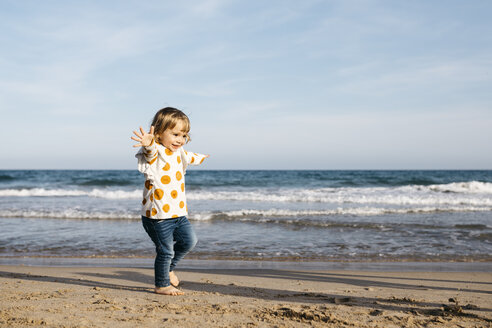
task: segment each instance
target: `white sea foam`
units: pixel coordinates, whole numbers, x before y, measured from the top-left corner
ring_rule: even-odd
[[[476,207],[485,206],[492,207],[492,183],[472,181],[466,182],[425,186],[415,185],[396,187],[372,187],[314,188],[310,189],[294,188],[265,188],[234,190],[215,190],[211,189],[199,190],[191,190],[187,192],[187,198],[191,200],[209,200],[284,203],[308,202],[340,204],[380,205],[403,206],[472,206]],[[35,188],[31,189],[6,189],[0,190],[0,197],[87,197],[111,199],[139,199],[143,196],[140,188],[135,190],[94,188],[90,190],[80,189],[56,189]]]
[[[475,194],[436,193],[428,189],[421,189],[414,187],[399,187],[397,188],[335,188],[301,189],[289,189],[246,191],[220,191],[212,192],[208,191],[192,192],[188,193],[187,198],[193,200],[247,201],[258,202],[287,202],[291,203],[300,202],[310,202],[340,204],[384,204],[401,206],[408,205],[418,205],[422,206],[445,205],[492,206],[492,199],[491,195]]]
[[[44,218],[67,219],[109,219],[120,220],[137,219],[141,217],[138,211],[132,212],[117,212],[113,211],[109,212],[97,211],[88,211],[76,209],[54,210],[17,210],[0,210],[0,217],[11,218]]]
[[[142,198],[142,190],[124,191],[126,190],[107,190],[95,189],[88,193],[89,198],[90,197],[102,198],[113,199],[138,199]]]
[[[190,216],[192,220],[204,221],[222,217],[238,218],[243,217],[305,217],[328,216],[342,215],[361,216],[373,216],[389,214],[413,214],[424,213],[447,212],[465,212],[492,211],[492,207],[475,207],[466,206],[462,207],[448,207],[444,208],[432,207],[398,208],[361,207],[353,208],[344,208],[340,207],[335,209],[323,210],[298,210],[276,209],[259,210],[253,209],[247,209],[219,212],[209,212],[197,213]]]
[[[300,223],[307,217],[339,216],[343,215],[354,216],[373,216],[393,214],[417,214],[451,212],[469,212],[492,211],[492,207],[477,207],[464,206],[460,207],[425,207],[403,208],[366,207],[346,208],[340,207],[335,209],[319,210],[293,210],[272,208],[264,210],[250,209],[210,212],[191,212],[187,218],[197,221],[207,221],[217,219],[236,219],[241,220],[251,218],[256,220],[261,217],[268,218],[288,218],[293,217],[298,218]],[[15,217],[30,218],[84,219],[110,219],[117,220],[140,219],[140,214],[138,210],[126,211],[97,211],[84,210],[77,208],[57,210],[39,210],[29,209],[25,210],[11,209],[0,210],[0,217],[11,218]]]
[[[122,190],[94,189],[90,190],[64,189],[54,189],[35,188],[31,189],[6,189],[0,190],[0,197],[77,197],[82,196],[112,199],[130,199],[141,198],[142,192],[141,190],[132,190],[134,191]]]
[[[0,196],[5,197],[51,197],[72,196],[82,196],[87,195],[87,192],[80,190],[56,189],[32,188],[34,189],[6,189],[0,190]]]
[[[475,181],[468,182],[459,182],[446,184],[434,185],[427,186],[427,188],[433,191],[444,192],[464,193],[479,194],[492,194],[492,183],[487,183]]]

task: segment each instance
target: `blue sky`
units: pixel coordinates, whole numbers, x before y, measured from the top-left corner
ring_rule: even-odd
[[[1,128],[0,169],[134,169],[136,165],[130,132],[141,125],[147,128],[154,113],[163,106],[181,108],[191,118],[193,139],[186,149],[212,155],[202,169],[492,169],[492,44],[491,1],[185,1],[0,1],[0,98]]]

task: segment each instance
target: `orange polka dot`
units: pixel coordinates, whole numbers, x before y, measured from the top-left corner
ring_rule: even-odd
[[[192,157],[190,163],[194,163],[195,159],[196,158]]]
[[[153,194],[151,194],[150,197],[150,201],[153,202],[154,201]]]
[[[174,153],[170,150],[166,148],[165,151],[166,154],[170,156],[171,155]]]
[[[145,198],[142,200],[142,205],[145,205],[147,201]]]
[[[153,186],[150,180],[146,180],[145,182],[145,186],[149,191]]]
[[[182,208],[186,205],[184,203],[182,200],[179,204],[179,207]]]
[[[188,208],[186,204],[186,210],[188,213]]]
[[[201,159],[200,164],[202,164],[205,158],[206,157],[202,158],[202,161]]]
[[[185,184],[183,183],[182,182],[181,187],[182,192],[186,191],[185,190]]]
[[[166,203],[163,207],[164,212],[166,212],[166,213],[170,210],[170,206],[167,204]]]
[[[161,189],[156,189],[154,192],[155,199],[159,200],[162,199],[163,195],[164,195],[164,191]]]
[[[166,163],[166,164],[163,168],[164,171],[168,171],[170,168],[170,167],[169,163]]]
[[[167,175],[165,175],[161,177],[161,182],[164,184],[169,184],[171,180],[171,178]]]
[[[178,218],[178,215],[173,215],[172,218]]]
[[[178,164],[181,163],[181,156],[178,156],[177,159]]]
[[[151,214],[150,210],[147,210],[146,213],[146,217],[150,217],[151,215]]]
[[[171,192],[171,197],[175,199],[176,197],[177,199],[178,193],[176,190],[174,190],[172,191]]]
[[[151,215],[154,216],[157,214],[157,210],[154,208],[152,208],[152,210]]]
[[[180,171],[177,171],[176,173],[176,177],[179,182],[182,178],[182,175]]]

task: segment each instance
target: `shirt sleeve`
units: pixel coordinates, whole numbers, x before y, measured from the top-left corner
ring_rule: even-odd
[[[150,145],[145,147],[141,147],[143,148],[143,153],[144,157],[148,164],[152,165],[156,160],[158,155],[157,145],[153,139]]]
[[[151,144],[147,147],[141,147],[137,154],[135,156],[138,160],[138,169],[141,173],[146,174],[149,179],[152,179],[153,175],[152,164],[156,161],[158,156],[158,152],[156,144],[154,139]]]
[[[205,159],[207,156],[207,155],[196,153],[184,151],[184,155],[186,160],[186,163],[189,165],[198,165],[202,164]]]

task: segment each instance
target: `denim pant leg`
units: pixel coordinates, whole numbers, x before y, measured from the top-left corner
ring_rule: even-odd
[[[170,271],[173,271],[176,266],[181,259],[189,252],[194,248],[197,242],[197,238],[192,226],[185,215],[176,219],[176,227],[174,231],[174,238],[175,242],[174,247],[174,256],[171,263],[170,267]]]
[[[155,244],[157,253],[154,264],[155,278],[155,287],[166,287],[170,285],[169,273],[171,262],[174,256],[173,246],[174,242],[173,237],[175,226],[174,220],[160,220],[150,219],[146,217],[142,217],[142,222],[145,230]]]

